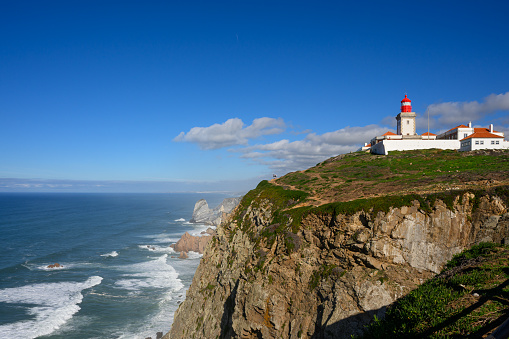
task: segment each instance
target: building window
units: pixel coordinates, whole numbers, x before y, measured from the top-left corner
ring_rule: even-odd
[[[498,139],[496,142],[497,146],[499,143]]]
[[[491,142],[492,145],[496,143],[495,142],[493,139]]]
[[[479,141],[477,139],[475,142],[476,145],[479,145]]]
[[[410,123],[409,119],[408,121],[407,119],[407,125]]]
[[[467,133],[464,133],[464,138],[468,137],[467,136]]]
[[[482,145],[485,143],[483,142],[485,141],[481,140],[480,143]]]

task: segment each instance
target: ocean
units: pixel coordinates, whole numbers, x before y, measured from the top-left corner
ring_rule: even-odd
[[[202,255],[191,252],[188,259],[181,259],[168,245],[177,241],[184,232],[198,234],[208,227],[189,223],[196,200],[203,198],[214,208],[227,196],[223,194],[140,194],[1,193],[0,198],[0,338],[123,338],[130,339],[155,337],[157,332],[166,332],[170,329],[175,310],[184,299]],[[48,268],[57,262],[61,267]]]

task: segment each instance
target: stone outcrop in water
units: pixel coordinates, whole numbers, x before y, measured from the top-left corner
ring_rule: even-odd
[[[215,233],[210,227],[205,233],[200,236],[193,236],[186,232],[181,237],[175,244],[169,245],[177,252],[187,252],[191,251],[196,252],[203,254],[204,251],[207,244]]]
[[[51,264],[46,267],[48,268],[63,268],[63,266],[61,264],[57,263],[53,264]]]
[[[453,255],[474,244],[485,241],[504,242],[509,237],[508,186],[496,191],[458,193],[450,203],[438,198],[428,205],[419,197],[406,204],[379,211],[361,209],[341,212],[335,209],[309,209],[307,213],[290,210],[294,199],[284,200],[256,190],[217,229],[217,233],[208,244],[185,300],[175,314],[175,320],[169,334],[172,339],[183,338],[346,338],[359,333],[374,315],[383,316],[386,307],[438,272]]]
[[[218,226],[224,218],[227,215],[237,206],[240,201],[242,197],[237,197],[235,198],[227,198],[222,201],[222,203],[213,209],[210,209],[206,200],[202,199],[196,202],[190,222],[195,223],[202,223],[204,224]]]

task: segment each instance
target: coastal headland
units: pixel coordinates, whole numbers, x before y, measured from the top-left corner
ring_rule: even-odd
[[[429,150],[403,152],[391,152],[387,157],[358,152],[332,158],[304,171],[290,173],[270,182],[264,181],[245,195],[240,203],[217,228],[205,251],[185,300],[177,310],[172,328],[165,338],[349,338],[353,335],[362,335],[365,325],[384,316],[387,307],[439,273],[453,256],[473,245],[486,242],[507,243],[509,239],[509,150],[464,152]]]

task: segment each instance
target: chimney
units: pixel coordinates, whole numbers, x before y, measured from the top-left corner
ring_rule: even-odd
[[[469,129],[470,128],[472,128],[472,124],[470,121],[468,124]]]
[[[489,128],[490,133],[493,133],[493,124],[491,124],[490,123]]]

